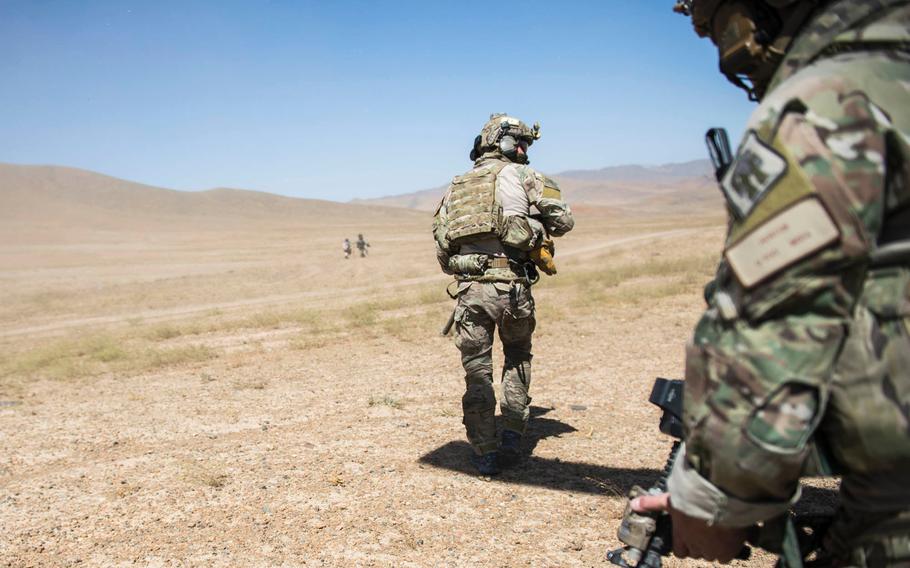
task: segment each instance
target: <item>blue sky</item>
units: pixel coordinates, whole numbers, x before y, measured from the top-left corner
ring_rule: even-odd
[[[736,141],[753,106],[717,72],[716,52],[710,42],[695,37],[687,20],[671,11],[673,0],[526,1],[513,3],[377,1],[130,1],[0,0],[0,162],[74,166],[163,187],[190,190],[227,186],[339,201],[414,191],[440,185],[471,166],[467,156],[471,142],[491,112],[506,112],[542,125],[542,137],[531,150],[532,165],[547,172],[634,163],[657,164],[705,157],[702,135],[708,126],[726,126]]]

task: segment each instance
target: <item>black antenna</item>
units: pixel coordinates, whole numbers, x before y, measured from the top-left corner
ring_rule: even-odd
[[[709,155],[715,170],[715,176],[718,182],[722,179],[732,161],[732,154],[725,128],[710,128],[705,135],[705,139]]]

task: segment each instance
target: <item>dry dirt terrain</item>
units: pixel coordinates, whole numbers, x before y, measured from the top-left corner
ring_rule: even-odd
[[[655,376],[680,377],[685,343],[702,308],[701,287],[712,273],[724,229],[721,215],[623,216],[604,209],[578,207],[576,230],[558,243],[559,274],[535,287],[538,310],[528,454],[518,466],[490,480],[476,476],[470,467],[459,407],[464,380],[453,340],[438,333],[452,307],[434,258],[427,214],[382,212],[351,206],[349,213],[293,226],[286,223],[116,226],[92,231],[70,218],[65,238],[8,226],[0,251],[0,566],[604,566],[631,485],[654,482],[671,443],[657,432],[658,411],[645,402]],[[372,244],[367,258],[342,259],[340,241],[362,231]],[[770,565],[769,557],[757,555],[752,564]],[[669,558],[667,566],[688,564]]]

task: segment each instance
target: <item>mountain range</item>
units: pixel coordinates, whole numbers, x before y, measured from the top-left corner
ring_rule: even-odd
[[[188,229],[217,230],[239,228],[254,228],[259,225],[298,227],[309,224],[341,224],[390,223],[419,221],[435,208],[445,190],[445,186],[373,199],[354,200],[348,203],[290,197],[255,191],[225,188],[188,192],[155,187],[70,167],[0,164],[0,232],[10,235],[83,230],[148,232]],[[575,208],[636,214],[720,211],[721,200],[707,159],[683,163],[654,166],[627,165],[591,170],[570,170],[554,175],[563,190],[564,198]]]
[[[661,210],[668,207],[689,207],[694,210],[719,209],[722,200],[717,190],[712,168],[709,160],[696,160],[687,162],[654,166],[624,165],[591,170],[571,170],[551,175],[559,184],[565,199],[574,206],[603,206],[634,211]],[[366,204],[431,211],[435,209],[446,189],[446,184],[428,189],[378,198],[352,200],[356,204]]]

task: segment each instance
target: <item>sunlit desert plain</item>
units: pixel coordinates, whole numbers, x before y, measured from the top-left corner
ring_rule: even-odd
[[[685,343],[704,306],[702,290],[715,268],[724,235],[723,207],[713,193],[689,208],[682,198],[603,203],[586,196],[586,182],[566,183],[567,201],[577,195],[577,229],[556,244],[559,273],[534,287],[538,313],[527,455],[518,466],[492,479],[478,477],[470,466],[461,418],[462,372],[453,340],[438,333],[453,306],[434,256],[429,211],[374,203],[344,204],[230,190],[189,194],[148,187],[63,168],[0,166],[0,566],[604,566],[607,551],[617,546],[615,535],[629,487],[655,481],[671,443],[657,431],[658,411],[646,402],[654,377],[681,378]],[[361,233],[372,243],[367,257],[342,258],[341,241]],[[758,554],[752,563],[770,565],[771,558]],[[690,191],[716,192],[708,183]]]

